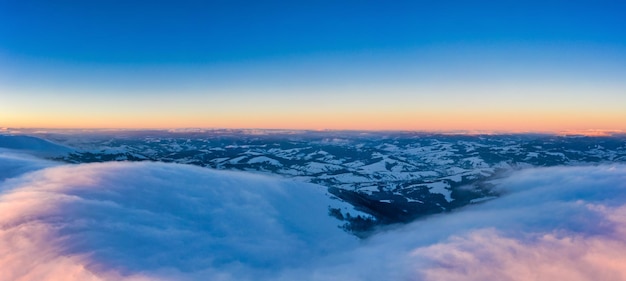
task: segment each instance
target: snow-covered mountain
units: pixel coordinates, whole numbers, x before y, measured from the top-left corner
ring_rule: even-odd
[[[21,151],[30,154],[45,157],[63,156],[75,151],[68,147],[50,142],[40,138],[24,135],[6,135],[0,134],[0,149],[9,149],[15,151]]]
[[[375,221],[340,217],[349,221],[353,230],[364,230],[375,224],[407,222],[424,215],[449,211],[455,208],[497,197],[499,193],[490,188],[489,181],[514,170],[532,167],[557,166],[574,166],[592,164],[626,162],[626,135],[606,137],[535,135],[452,135],[399,132],[353,132],[209,130],[180,132],[162,131],[125,131],[72,134],[48,133],[37,136],[78,149],[57,159],[72,163],[119,161],[149,161],[182,163],[223,170],[237,170],[276,175],[299,181],[315,183],[328,187],[331,193],[375,217]]]
[[[158,132],[117,132],[104,134],[45,135],[46,139],[78,148],[56,158],[64,161],[43,160],[25,145],[0,149],[0,269],[0,280],[226,280],[537,280],[625,280],[626,272],[621,264],[626,260],[626,169],[623,136],[603,138],[536,136],[468,136],[314,133],[252,135],[248,132],[212,132],[195,135]],[[409,223],[382,227],[359,239],[341,230],[338,225],[361,231],[374,224],[389,223],[461,207],[450,213],[429,216]],[[378,190],[357,189],[359,182],[344,180],[342,168],[380,185]],[[388,163],[393,159],[405,166],[422,164],[425,170],[407,171]],[[165,162],[189,161],[195,165],[252,172],[226,171]],[[0,142],[0,147],[18,144],[33,139],[17,137],[10,142]],[[375,220],[355,210],[355,206],[375,216]],[[421,172],[420,179],[400,177]],[[336,200],[329,190],[352,204]],[[303,182],[320,181],[327,187]],[[162,161],[108,161],[125,159]],[[211,157],[211,150],[220,152],[219,157]],[[440,209],[425,209],[433,204]],[[208,144],[201,148],[193,142]]]

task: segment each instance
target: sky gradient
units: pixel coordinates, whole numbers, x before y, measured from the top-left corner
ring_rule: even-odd
[[[455,130],[541,131],[584,130],[626,130],[626,1],[454,1],[309,1],[64,1],[24,1],[0,0],[0,127],[75,128],[250,128],[450,131]]]

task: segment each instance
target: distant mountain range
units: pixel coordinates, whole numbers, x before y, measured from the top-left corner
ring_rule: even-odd
[[[350,215],[331,209],[330,214],[346,221],[346,228],[357,233],[364,233],[375,225],[408,222],[424,215],[445,212],[470,204],[474,204],[500,196],[498,191],[491,188],[490,181],[513,170],[541,166],[569,166],[626,162],[626,136],[592,137],[580,136],[526,135],[452,135],[394,132],[312,132],[214,130],[197,132],[139,131],[97,132],[74,134],[44,133],[37,136],[62,145],[58,151],[64,152],[51,158],[71,163],[81,163],[115,161],[149,161],[182,163],[222,170],[237,170],[276,175],[299,181],[314,183],[328,187],[329,192],[355,206],[372,217]],[[35,147],[43,147],[49,144],[45,141]],[[33,142],[28,136],[24,141]]]

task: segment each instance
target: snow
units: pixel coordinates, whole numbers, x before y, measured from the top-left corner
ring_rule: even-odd
[[[356,161],[350,162],[343,164],[343,165],[347,167],[354,168],[360,167],[365,165],[362,161],[358,160]]]
[[[444,179],[448,179],[455,182],[461,182],[462,180],[462,176],[464,175],[459,174],[454,175],[446,177],[441,178]]]
[[[244,159],[248,157],[249,156],[240,156],[229,160],[228,163],[233,164],[237,164]]]
[[[362,192],[367,194],[371,194],[375,192],[378,192],[379,190],[378,186],[372,185],[368,186],[360,186],[358,189],[359,192]]]
[[[50,142],[39,138],[29,136],[17,135],[8,135],[0,134],[0,148],[16,150],[26,153],[44,157],[48,157],[64,155],[73,152],[74,150],[68,147]]]
[[[337,165],[329,164],[318,162],[310,162],[305,165],[302,169],[304,171],[308,174],[315,174],[337,170],[342,169],[342,167]]]
[[[469,158],[464,158],[463,161],[470,163],[470,165],[474,168],[482,168],[489,167],[489,165],[488,164],[484,162],[484,160],[478,157],[467,157]]]
[[[128,150],[123,148],[112,148],[108,147],[106,148],[86,150],[93,153],[112,154],[122,154],[128,152]]]
[[[342,183],[355,183],[370,182],[371,180],[365,177],[357,175],[355,175],[351,173],[341,173],[343,174],[331,175],[325,175],[318,177],[322,179],[327,179],[331,178],[336,180]]]
[[[460,174],[465,172],[468,171],[464,169],[459,167],[449,167],[446,172],[449,174]]]
[[[446,201],[450,202],[454,199],[451,198],[451,191],[447,188],[450,188],[450,186],[447,182],[441,181],[437,181],[439,182],[427,183],[426,185],[431,193],[436,193],[443,194],[445,197]]]
[[[278,160],[274,159],[264,156],[258,156],[260,157],[255,157],[249,160],[248,159],[248,164],[265,163],[275,166],[282,166],[282,165]]]
[[[211,160],[211,162],[216,163],[220,163],[225,161],[231,158],[226,157],[223,157],[221,158],[216,158]]]
[[[562,158],[566,158],[566,157],[563,153],[559,152],[545,152],[545,154],[553,156],[557,156]]]
[[[377,172],[386,171],[387,171],[386,166],[386,161],[382,160],[371,164],[359,167],[359,170],[363,172],[363,173],[372,174]]]
[[[538,153],[536,152],[529,152],[525,155],[527,155],[526,159],[536,158],[538,157]]]
[[[387,151],[392,152],[396,152],[400,150],[400,148],[395,145],[391,144],[385,144],[378,146],[378,148]]]

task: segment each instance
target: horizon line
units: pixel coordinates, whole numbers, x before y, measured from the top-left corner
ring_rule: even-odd
[[[517,135],[545,135],[568,136],[607,136],[626,135],[626,130],[612,129],[576,129],[554,130],[465,130],[461,129],[457,130],[430,130],[408,129],[301,129],[279,128],[247,128],[243,127],[239,128],[219,127],[174,127],[152,128],[148,127],[142,128],[121,128],[73,127],[68,128],[58,127],[0,127],[0,133],[47,133],[51,131],[58,133],[89,132],[122,131],[130,132],[151,131],[158,131],[174,133],[184,133],[218,131],[248,131],[252,134],[254,131],[271,132],[343,132],[366,133],[414,133],[431,134],[454,135],[504,135],[508,134]]]

